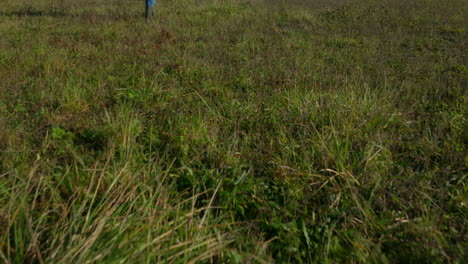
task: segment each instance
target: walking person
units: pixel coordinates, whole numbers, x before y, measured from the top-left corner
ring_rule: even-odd
[[[146,10],[145,15],[147,23],[148,22],[150,22],[154,14],[154,11],[156,0],[145,0],[146,4]]]

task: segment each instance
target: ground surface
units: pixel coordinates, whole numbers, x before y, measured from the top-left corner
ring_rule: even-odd
[[[159,0],[154,24],[143,23],[143,1],[90,0],[34,1],[1,0],[0,21],[0,262],[11,263],[286,263],[467,263],[467,90],[467,2],[462,0],[369,1]]]

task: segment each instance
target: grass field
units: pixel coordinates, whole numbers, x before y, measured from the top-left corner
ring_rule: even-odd
[[[342,0],[158,0],[154,23],[144,23],[144,1],[116,0],[1,0],[0,9],[0,263],[468,263],[468,182],[467,127],[468,105],[467,25],[468,3],[464,0]]]

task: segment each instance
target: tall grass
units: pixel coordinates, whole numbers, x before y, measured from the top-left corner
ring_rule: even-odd
[[[436,1],[360,0],[351,1],[195,0],[158,1],[155,23],[145,24],[142,3],[131,1],[3,1],[0,11],[0,260],[6,263],[312,263],[462,263],[466,260],[467,116],[466,14],[468,7],[463,0]]]

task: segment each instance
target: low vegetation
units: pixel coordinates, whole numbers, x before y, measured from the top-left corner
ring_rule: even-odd
[[[466,50],[468,6],[464,0],[382,0],[329,1],[287,0],[158,0],[155,22],[147,25],[143,19],[144,1],[117,0],[37,1],[2,0],[0,11],[0,263],[416,263],[466,263],[467,241],[467,78]]]

